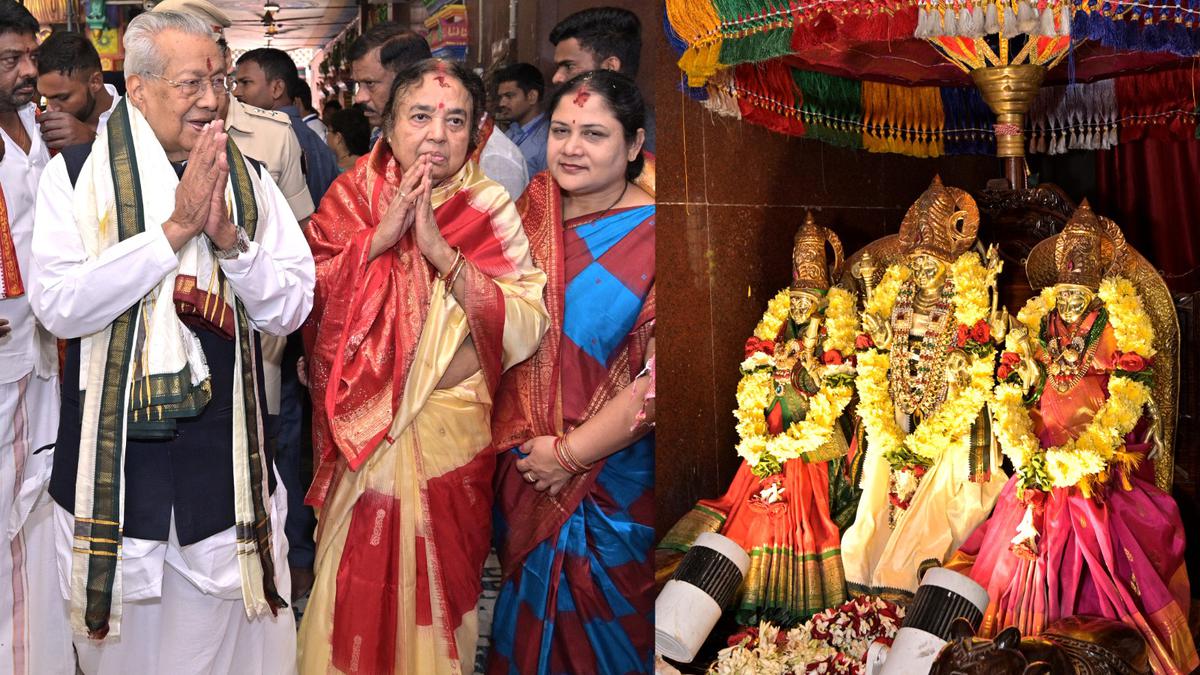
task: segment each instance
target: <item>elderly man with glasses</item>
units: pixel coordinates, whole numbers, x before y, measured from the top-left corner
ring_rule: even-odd
[[[246,156],[262,162],[285,196],[297,220],[303,224],[315,210],[318,200],[307,188],[301,147],[286,114],[245,104],[231,96],[222,99],[219,117],[224,120],[226,131]],[[233,68],[230,49],[221,34],[222,30],[231,26],[232,22],[225,13],[206,0],[164,0],[157,3],[152,11],[158,12],[169,11],[193,15],[210,24],[224,63],[223,72],[228,73]],[[276,406],[278,394],[269,389],[268,398],[273,411]],[[277,383],[278,376],[269,372],[267,376]],[[230,89],[235,87],[231,80]]]
[[[180,12],[149,12],[134,18],[124,34],[126,94],[94,145],[68,148],[48,165],[39,188],[34,231],[30,299],[36,317],[54,334],[69,341],[62,385],[62,409],[49,492],[54,501],[62,592],[68,600],[79,665],[83,673],[289,673],[295,671],[295,625],[283,599],[289,594],[284,528],[286,491],[277,481],[263,432],[265,410],[260,334],[284,335],[298,328],[311,309],[315,274],[311,253],[283,194],[265,168],[242,154],[226,133],[220,112],[229,94],[224,62],[208,23]]]

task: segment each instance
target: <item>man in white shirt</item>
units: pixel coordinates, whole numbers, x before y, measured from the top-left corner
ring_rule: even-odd
[[[46,110],[39,118],[42,136],[47,146],[53,150],[60,150],[71,145],[91,143],[98,134],[103,132],[105,123],[121,98],[115,87],[104,83],[100,59],[92,42],[82,34],[61,31],[53,33],[40,47],[38,67],[38,90],[46,102]]]
[[[33,281],[30,252],[34,223],[34,204],[39,178],[50,157],[37,129],[35,107],[38,21],[15,1],[0,4],[0,176],[0,318],[8,323],[0,332],[0,672],[73,674],[65,607],[44,571],[55,568],[52,507],[45,499],[59,417],[57,352],[54,338],[41,329],[31,310],[28,292]]]
[[[354,103],[361,105],[373,129],[372,144],[377,139],[395,75],[404,68],[431,56],[431,51],[425,39],[396,22],[385,22],[374,25],[352,44],[348,52],[353,78],[357,84]],[[481,122],[478,162],[485,175],[503,186],[514,201],[520,197],[529,181],[529,176],[524,157],[518,147],[502,133],[493,133],[494,122],[485,117]]]
[[[62,412],[49,491],[53,500],[62,598],[69,598],[75,649],[83,673],[294,673],[296,625],[283,599],[289,595],[285,540],[286,496],[261,433],[265,406],[258,334],[284,335],[298,328],[311,309],[315,272],[312,256],[286,200],[269,173],[231,144],[218,114],[230,87],[210,25],[192,15],[148,11],[131,20],[124,34],[126,96],[108,121],[108,132],[93,145],[68,148],[48,166],[38,194],[29,304],[48,329],[68,342],[62,392]]]
[[[305,80],[297,78],[291,82],[292,90],[289,94],[300,113],[303,121],[323,142],[327,142],[328,129],[315,110],[312,105],[312,97],[311,88]]]

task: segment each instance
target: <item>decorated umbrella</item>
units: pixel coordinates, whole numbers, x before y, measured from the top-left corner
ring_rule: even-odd
[[[997,154],[1006,159],[1006,173],[1013,188],[1024,187],[1024,153],[1103,148],[1150,135],[1191,136],[1197,132],[1196,56],[1200,51],[1200,0],[881,0],[668,0],[665,18],[668,37],[679,53],[689,92],[715,111],[786,133],[850,147],[928,157],[950,154]]]

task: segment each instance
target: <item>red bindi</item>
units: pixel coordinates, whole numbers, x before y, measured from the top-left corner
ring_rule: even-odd
[[[439,102],[438,105],[438,109],[440,110],[445,108],[443,107],[445,107],[443,102]]]
[[[581,88],[573,99],[573,103],[582,109],[592,94],[587,88]]]

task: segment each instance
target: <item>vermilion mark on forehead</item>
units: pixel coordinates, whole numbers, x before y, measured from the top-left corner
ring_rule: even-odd
[[[206,67],[210,72],[212,69],[212,62],[210,57],[206,57]]]
[[[444,109],[445,105],[444,106],[444,102],[439,102],[437,107],[440,110]]]
[[[447,68],[444,61],[438,61],[437,66],[437,70],[438,74],[434,77],[441,87],[446,88],[451,87],[446,81]]]
[[[574,104],[582,109],[590,97],[592,93],[585,87],[579,89],[573,100]]]

